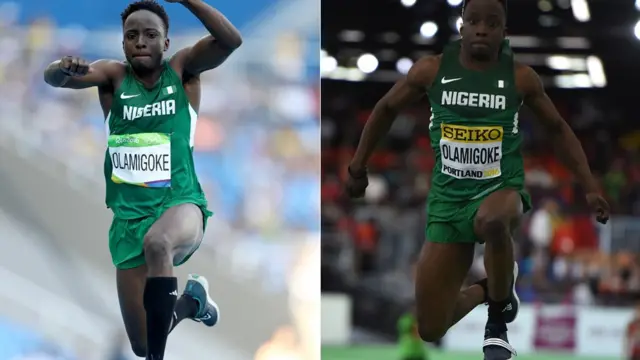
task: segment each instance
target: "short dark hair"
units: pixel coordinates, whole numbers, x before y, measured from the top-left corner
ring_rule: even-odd
[[[168,33],[169,27],[169,18],[163,6],[154,0],[138,0],[128,5],[125,9],[121,14],[122,21],[123,27],[127,18],[132,14],[138,11],[142,10],[146,10],[151,12],[155,14],[161,18],[165,29],[165,33]]]
[[[505,16],[507,13],[507,0],[496,0],[503,6],[505,12]],[[464,0],[463,2],[462,11],[463,16],[466,8],[468,5],[472,0]]]

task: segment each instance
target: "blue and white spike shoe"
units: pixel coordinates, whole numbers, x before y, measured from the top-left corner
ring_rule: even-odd
[[[197,322],[201,322],[210,328],[216,325],[219,320],[220,315],[218,305],[209,297],[209,285],[207,280],[205,277],[195,274],[189,274],[185,288],[184,295],[191,297],[198,303],[198,310],[196,314],[192,319]]]

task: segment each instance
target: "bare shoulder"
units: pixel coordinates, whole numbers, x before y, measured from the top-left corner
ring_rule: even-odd
[[[418,100],[424,96],[436,77],[440,62],[440,56],[427,56],[420,59],[414,64],[406,75],[396,82],[396,83],[378,103],[389,109],[397,111],[411,103]]]
[[[539,75],[529,65],[523,64],[519,62],[515,62],[514,70],[515,76],[516,87],[519,93],[524,97],[536,94],[544,91]]]
[[[420,58],[413,66],[407,75],[407,82],[414,86],[426,88],[429,88],[437,75],[442,57],[442,55],[431,55]]]

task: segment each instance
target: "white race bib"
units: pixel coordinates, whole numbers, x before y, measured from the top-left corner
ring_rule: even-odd
[[[169,134],[153,133],[141,133],[139,134],[113,135],[108,136],[108,144],[112,167],[112,173],[111,178],[114,183],[121,183],[145,187],[171,187],[171,142]]]
[[[441,124],[441,136],[440,145],[442,168],[442,173],[460,179],[470,179],[481,180],[495,178],[501,176],[502,143],[504,132],[502,126],[485,126],[471,127],[456,125]]]

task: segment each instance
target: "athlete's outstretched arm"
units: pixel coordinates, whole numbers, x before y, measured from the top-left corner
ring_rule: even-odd
[[[67,56],[59,60],[53,62],[44,70],[44,81],[51,86],[72,89],[82,89],[97,86],[106,86],[110,84],[113,78],[114,69],[118,62],[113,60],[98,60],[90,64],[81,58]]]
[[[177,52],[172,60],[176,62],[185,72],[191,75],[197,75],[208,70],[214,69],[225,61],[231,53],[237,49],[242,43],[241,34],[224,15],[202,0],[166,0],[170,2],[180,2],[199,19],[211,34],[205,37],[192,46],[181,50]]]
[[[591,173],[588,161],[580,142],[571,128],[561,116],[553,103],[546,93],[542,84],[541,80],[535,71],[529,66],[519,65],[517,72],[517,80],[520,84],[520,89],[524,96],[524,102],[534,113],[540,122],[545,127],[546,132],[555,148],[558,156],[563,163],[576,177],[587,193],[598,193],[598,187]]]
[[[385,134],[387,134],[393,122],[401,109],[423,97],[430,86],[437,72],[439,59],[436,57],[425,57],[414,64],[406,76],[398,81],[378,102],[375,106],[364,128],[357,148],[353,158],[349,166],[352,173],[361,172],[365,167],[376,146]]]

